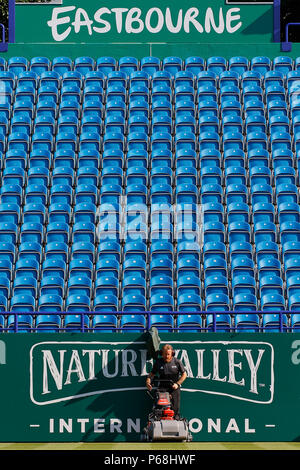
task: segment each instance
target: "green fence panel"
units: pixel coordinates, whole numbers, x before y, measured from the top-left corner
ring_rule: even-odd
[[[0,442],[105,442],[138,441],[152,404],[145,387],[145,378],[151,367],[151,361],[147,360],[146,334],[129,333],[94,333],[18,334],[3,334],[0,344],[1,403]],[[161,343],[171,343],[186,368],[188,376],[183,386],[181,413],[188,419],[194,442],[201,441],[300,441],[300,429],[299,421],[300,405],[300,335],[295,333],[227,334],[160,333]]]

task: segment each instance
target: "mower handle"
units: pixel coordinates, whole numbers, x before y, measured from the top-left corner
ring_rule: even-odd
[[[160,383],[158,384],[165,383],[171,385],[173,385],[175,382],[173,380],[169,379],[164,379],[154,378],[151,382],[151,384]],[[154,386],[153,384],[152,390],[157,390],[159,389],[158,385]]]

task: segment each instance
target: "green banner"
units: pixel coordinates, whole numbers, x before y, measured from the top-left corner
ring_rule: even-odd
[[[0,423],[0,442],[28,442],[139,441],[141,432],[146,423],[152,402],[145,389],[145,378],[151,368],[152,361],[147,360],[147,349],[146,336],[132,333],[56,334],[3,334],[0,343],[0,364],[2,415]],[[261,334],[170,334],[162,333],[160,343],[170,342],[186,368],[188,377],[183,384],[181,414],[187,418],[194,441],[300,441],[300,427],[298,416],[300,412],[300,335],[291,333]]]

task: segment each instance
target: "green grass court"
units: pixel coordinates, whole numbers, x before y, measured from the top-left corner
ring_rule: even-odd
[[[233,442],[215,442],[205,443],[195,442],[193,443],[153,443],[149,444],[141,443],[4,443],[0,444],[0,451],[9,450],[27,450],[32,451],[37,450],[41,451],[74,450],[81,450],[85,451],[106,450],[111,451],[116,450],[120,451],[139,450],[151,451],[164,450],[184,450],[188,451],[199,450],[222,450],[226,451],[243,450],[284,451],[300,451],[300,442],[242,442],[237,443]]]

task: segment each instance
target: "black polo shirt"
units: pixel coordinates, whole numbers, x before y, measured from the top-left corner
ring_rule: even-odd
[[[158,374],[159,378],[165,380],[171,380],[176,383],[180,377],[185,371],[185,369],[181,361],[175,357],[173,357],[170,362],[165,362],[163,358],[157,359],[153,366],[151,373],[155,375]]]

